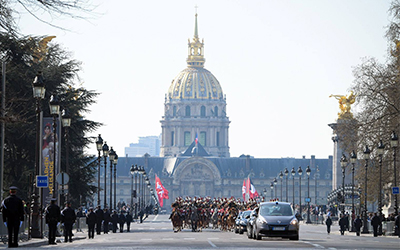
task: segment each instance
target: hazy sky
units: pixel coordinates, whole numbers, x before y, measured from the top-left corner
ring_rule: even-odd
[[[387,50],[387,41],[384,35],[390,20],[387,11],[391,2],[387,0],[275,0],[246,0],[176,1],[96,0],[92,3],[99,5],[96,11],[103,14],[97,18],[89,21],[65,19],[51,21],[74,31],[68,32],[55,29],[39,22],[22,13],[19,23],[22,33],[26,35],[57,35],[55,41],[73,53],[74,58],[83,62],[82,83],[84,87],[101,93],[88,118],[106,124],[93,135],[100,133],[109,146],[113,146],[119,156],[124,156],[124,148],[137,141],[139,136],[160,135],[164,106],[164,97],[174,77],[186,67],[187,48],[188,38],[193,38],[195,6],[198,6],[198,17],[199,37],[204,38],[205,46],[206,69],[210,70],[219,81],[227,100],[227,114],[231,122],[229,132],[229,142],[231,157],[247,154],[257,157],[279,158],[284,157],[307,157],[326,158],[333,153],[332,130],[327,124],[335,122],[339,109],[338,100],[329,98],[329,94],[346,94],[354,79],[352,73],[353,67],[361,63],[364,57],[375,57],[384,62]],[[94,143],[87,153],[97,154]]]

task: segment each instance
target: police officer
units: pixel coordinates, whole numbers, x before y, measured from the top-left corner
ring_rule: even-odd
[[[122,234],[124,226],[126,219],[123,211],[121,209],[121,211],[119,215],[119,219],[118,217],[119,220],[118,220],[120,228],[120,231]]]
[[[64,234],[65,238],[64,242],[72,242],[72,227],[76,220],[76,216],[75,212],[71,207],[71,203],[67,201],[65,204],[66,205],[64,209],[62,210],[61,215],[61,222],[64,223]]]
[[[131,215],[129,211],[126,216],[127,231],[128,232],[130,232],[130,225],[133,219],[132,215]]]
[[[106,207],[104,210],[104,220],[103,224],[104,234],[108,234],[109,230],[109,224],[111,221],[111,216],[110,212]]]
[[[340,217],[339,222],[341,236],[342,234],[343,236],[346,229],[347,223],[346,221],[348,219],[343,215],[345,214],[341,214]]]
[[[57,199],[53,198],[51,200],[51,204],[46,208],[45,213],[45,219],[48,226],[49,233],[48,234],[49,244],[54,245],[57,243],[55,241],[56,239],[57,224],[61,221],[60,220],[61,215],[59,206],[56,204],[56,200]]]
[[[18,247],[18,236],[19,228],[24,220],[24,209],[22,200],[16,196],[17,188],[18,187],[12,186],[8,189],[10,190],[10,194],[7,198],[3,200],[2,205],[3,217],[3,221],[8,230],[8,244],[9,248]]]
[[[112,229],[113,233],[116,233],[118,226],[119,217],[117,213],[118,212],[114,210],[112,216],[111,214],[112,225]]]
[[[328,216],[325,223],[327,227],[327,233],[330,234],[332,222],[332,220],[330,216]]]
[[[374,237],[377,237],[378,235],[378,228],[383,225],[382,224],[380,217],[378,216],[376,212],[375,211],[374,215],[371,220],[371,225],[372,223]]]
[[[356,219],[354,221],[354,226],[356,231],[356,235],[359,236],[360,236],[361,226],[362,228],[363,223],[361,219],[360,220],[360,215],[357,215]]]
[[[104,219],[104,213],[102,209],[101,210],[101,206],[97,206],[97,209],[95,210],[96,218],[96,229],[97,235],[100,235],[101,233],[101,229],[102,223]]]
[[[96,215],[93,210],[93,207],[91,207],[90,206],[89,211],[86,215],[86,223],[88,226],[88,235],[89,239],[93,239],[94,237],[94,229],[96,222]]]

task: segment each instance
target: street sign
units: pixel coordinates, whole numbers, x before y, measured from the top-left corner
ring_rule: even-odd
[[[39,188],[47,188],[48,186],[48,176],[36,176],[36,186]]]
[[[305,200],[305,202],[311,202],[311,198],[310,197],[306,197]]]
[[[392,187],[392,194],[399,194],[399,187]]]
[[[68,184],[69,180],[69,175],[67,173],[63,172],[62,172],[58,174],[57,173],[56,180],[60,185],[64,185]]]

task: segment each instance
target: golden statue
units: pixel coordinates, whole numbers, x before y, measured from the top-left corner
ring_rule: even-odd
[[[56,37],[57,36],[46,36],[48,37],[44,37],[41,41],[39,41],[37,48],[35,48],[33,52],[34,62],[37,63],[43,61],[45,57],[48,50],[48,46],[47,45],[52,39]]]
[[[341,119],[349,119],[353,118],[353,115],[350,110],[351,110],[351,106],[355,101],[356,94],[355,96],[352,90],[350,93],[348,96],[342,95],[331,95],[328,97],[335,97],[338,101],[339,99],[339,107],[341,111],[342,112],[338,113],[338,118]]]

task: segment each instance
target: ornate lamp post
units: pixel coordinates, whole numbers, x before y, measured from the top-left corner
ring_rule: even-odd
[[[318,185],[317,180],[319,171],[319,167],[317,165],[316,167],[316,173],[314,174],[315,184],[315,203],[316,207],[318,203],[317,200],[317,183]]]
[[[310,182],[310,178],[311,170],[309,166],[307,166],[306,171],[308,182],[308,191],[307,204],[308,202],[307,207],[308,207],[307,214],[307,219],[306,223],[309,224],[311,224],[312,223],[310,219],[310,209],[311,211],[310,204],[310,184],[309,186]]]
[[[50,113],[53,117],[53,137],[54,135],[53,142],[53,165],[52,172],[49,176],[53,178],[52,197],[52,198],[56,198],[55,189],[55,184],[54,179],[55,181],[55,176],[57,160],[56,155],[57,157],[57,139],[58,141],[56,130],[57,125],[56,121],[58,116],[60,112],[60,107],[58,97],[57,95],[52,95],[50,99],[49,105],[50,107]]]
[[[266,200],[267,191],[265,187],[263,190],[263,198],[265,202]]]
[[[270,186],[271,190],[271,200],[273,200],[273,193],[274,185],[272,181]]]
[[[134,192],[133,190],[131,197],[132,195],[132,205],[133,203],[133,198],[137,198],[137,179],[138,169],[137,165],[132,165],[130,171],[132,175],[132,180],[134,175],[135,177],[135,187]],[[137,201],[135,201],[135,213],[134,218],[137,219]]]
[[[294,166],[291,171],[291,172],[293,179],[293,201],[292,205],[293,207],[293,211],[295,208],[295,176],[296,172],[294,168]]]
[[[145,170],[143,165],[142,167],[142,188],[141,186],[142,190],[142,203],[141,207],[143,212],[144,212],[145,204],[145,183],[147,175],[146,171]]]
[[[147,188],[150,192],[150,181],[148,175],[147,175],[145,179],[146,184],[147,186]],[[144,200],[145,205],[144,203],[144,206],[146,209],[146,198]],[[146,191],[144,194],[145,196],[146,197]]]
[[[39,172],[40,168],[40,145],[40,126],[41,100],[43,100],[45,95],[45,89],[44,80],[41,72],[38,72],[34,80],[32,85],[33,91],[33,96],[36,100],[36,134],[35,157],[35,176],[41,175]],[[32,195],[31,207],[31,211],[30,234],[31,238],[42,238],[42,235],[39,226],[40,211],[39,206],[39,189],[37,186],[36,179],[35,177],[34,191]]]
[[[355,215],[354,195],[354,184],[355,186],[354,180],[355,164],[357,160],[357,156],[354,150],[353,150],[350,155],[350,161],[352,165],[352,192],[352,218],[351,222],[352,220],[351,226],[352,224],[351,231],[351,232],[355,232],[353,215]]]
[[[277,180],[278,179],[274,178],[273,183],[274,183],[275,195],[274,199],[277,199],[277,186],[276,188],[277,184]]]
[[[380,140],[377,147],[377,151],[379,158],[379,191],[378,204],[378,208],[379,216],[382,222],[382,188],[383,190],[382,183],[382,160],[384,152],[385,145],[383,144],[382,140]],[[379,227],[379,235],[382,235],[382,227]]]
[[[286,177],[286,202],[288,202],[288,176],[289,172],[287,168],[285,168],[284,173],[284,174]]]
[[[69,137],[68,139],[69,133],[68,135],[70,124],[71,126],[71,117],[68,109],[63,109],[62,114],[62,125],[65,129],[66,154],[66,158],[65,171],[68,175],[69,171],[68,170],[69,168]],[[62,191],[63,197],[64,201],[67,196],[64,191],[64,175],[62,175]],[[64,202],[60,203],[63,204],[63,203]]]
[[[279,177],[281,181],[281,188],[280,201],[283,201],[283,196],[282,198],[283,194],[283,173],[284,172],[280,171]]]
[[[390,139],[391,146],[393,149],[393,157],[394,175],[394,187],[397,187],[398,183],[397,184],[397,179],[396,160],[396,152],[398,144],[398,137],[394,130],[391,135],[391,141]],[[398,194],[394,194],[394,213],[397,217],[398,213]],[[400,233],[399,234],[400,236]]]
[[[107,196],[106,195],[107,191],[106,186],[107,188],[106,182],[107,170],[106,172],[107,162],[107,157],[109,153],[109,148],[106,142],[105,142],[102,147],[104,160],[104,208],[108,207],[107,206],[106,200]],[[111,210],[111,207],[110,208]]]
[[[118,156],[116,153],[113,161],[114,165],[114,211],[116,208],[116,203],[117,205],[116,200],[116,169],[118,161]]]
[[[299,203],[300,209],[299,207],[300,217],[301,219],[300,220],[304,219],[302,217],[302,213],[301,198],[301,180],[302,172],[303,172],[301,168],[301,167],[300,165],[297,171],[299,176]]]
[[[364,198],[364,202],[363,221],[363,228],[362,233],[364,234],[368,234],[369,232],[368,228],[367,209],[367,179],[368,161],[370,157],[370,150],[368,147],[366,144],[364,152],[365,166],[365,177]]]
[[[113,162],[116,155],[115,150],[114,152],[113,148],[112,146],[109,152],[110,170],[110,201],[109,205],[111,210],[113,207],[113,202],[112,204],[113,196]]]
[[[100,189],[101,191],[100,182],[100,178],[101,160],[101,153],[103,145],[103,140],[100,134],[99,135],[96,140],[96,146],[98,153],[98,184],[97,189],[98,197],[97,202],[97,206],[100,206]]]
[[[342,215],[346,214],[345,213],[345,171],[347,164],[347,159],[345,155],[343,154],[340,161],[342,172],[342,201],[339,201],[342,203],[341,210]]]

